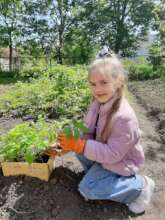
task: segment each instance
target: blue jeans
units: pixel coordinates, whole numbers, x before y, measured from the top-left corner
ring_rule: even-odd
[[[81,181],[79,185],[79,189],[80,193],[84,196],[85,199],[96,200],[110,200],[126,204],[128,205],[138,197],[142,189],[143,183],[143,177],[139,175],[123,176],[114,173],[109,170],[103,168],[101,164],[91,161],[87,159],[83,156],[81,155],[77,155],[77,157],[81,163],[84,169],[85,173],[85,175]]]

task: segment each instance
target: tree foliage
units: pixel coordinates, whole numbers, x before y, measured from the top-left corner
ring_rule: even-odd
[[[165,1],[161,0],[161,2],[157,5],[155,7],[153,13],[154,11],[154,18],[153,27],[157,32],[158,30],[158,32],[160,43],[162,46],[165,45]]]
[[[9,48],[9,67],[11,71],[12,69],[12,56],[13,48],[16,44],[19,36],[20,36],[21,32],[20,31],[20,27],[21,23],[20,18],[22,11],[22,2],[19,0],[2,0],[0,3],[0,46],[7,47]]]
[[[120,0],[104,1],[106,0],[98,1],[91,1],[85,0],[83,4],[85,5],[85,10],[82,12],[86,18],[86,28],[89,29],[89,33],[93,33],[96,42],[103,44],[109,44],[113,49],[117,53],[121,52],[123,56],[124,55],[128,55],[134,52],[134,51],[138,45],[137,43],[139,39],[143,38],[147,31],[148,30],[152,15],[153,4],[152,1],[146,0],[135,1],[133,0]]]
[[[32,0],[13,0],[15,1],[8,0],[6,1],[2,0],[0,4],[1,9],[0,14],[0,30],[3,41],[1,41],[2,46],[9,45],[9,39],[14,39],[15,39],[15,45],[23,48],[26,52],[35,57],[41,56],[45,56],[46,60],[53,58],[57,60],[58,63],[79,63],[88,62],[96,48],[101,45],[106,44],[110,45],[115,52],[120,53],[124,56],[133,54],[138,45],[138,41],[144,37],[149,27],[150,22],[152,19],[153,0],[141,0],[137,1],[133,0],[95,0],[97,1],[89,0],[40,0],[36,1]],[[8,43],[6,44],[5,39],[8,39]],[[10,40],[10,45],[13,44]]]

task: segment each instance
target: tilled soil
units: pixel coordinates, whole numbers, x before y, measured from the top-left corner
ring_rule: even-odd
[[[149,116],[148,112],[143,106],[144,104],[137,103],[138,99],[131,95],[130,97],[130,101],[137,114],[143,134],[142,137],[142,141],[146,156],[146,164],[140,172],[151,177],[156,181],[156,187],[151,206],[141,215],[135,215],[128,211],[127,207],[121,204],[109,201],[85,201],[77,190],[79,182],[84,174],[80,164],[72,152],[61,157],[56,157],[56,167],[51,176],[49,181],[45,182],[34,178],[24,176],[12,177],[4,177],[0,170],[0,220],[49,220],[53,219],[60,220],[89,220],[93,219],[98,220],[122,220],[126,219],[149,220],[165,220],[165,211],[164,207],[165,203],[165,199],[163,195],[165,194],[164,182],[165,170],[165,153],[161,137],[157,126],[159,123],[158,119]],[[21,119],[0,118],[0,130],[1,134],[4,133],[16,124],[21,122]],[[137,85],[131,85],[132,89]],[[133,91],[134,95],[138,94],[134,91]],[[145,96],[149,94],[145,93]]]
[[[162,143],[165,144],[165,79],[164,81],[162,80],[157,79],[155,80],[148,80],[143,82],[137,81],[129,83],[129,88],[132,93],[136,96],[138,103],[139,103],[144,106],[147,111],[147,115],[150,116],[152,116],[153,119],[155,119],[157,129],[161,138]]]

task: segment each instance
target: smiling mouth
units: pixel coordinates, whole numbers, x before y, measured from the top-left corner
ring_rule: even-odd
[[[96,96],[101,97],[107,95],[105,94],[99,94]]]

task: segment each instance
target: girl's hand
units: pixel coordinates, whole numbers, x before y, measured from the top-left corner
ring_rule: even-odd
[[[60,146],[63,150],[64,151],[73,151],[80,154],[81,153],[83,153],[86,141],[87,140],[81,139],[75,139],[72,135],[71,137],[67,137],[64,133],[60,133],[58,137],[58,141],[60,145]]]
[[[43,154],[52,157],[50,158],[55,158],[57,156],[61,156],[66,153],[68,152],[62,151],[64,150],[60,147],[59,143],[55,143],[51,145],[50,148],[44,151]]]
[[[52,149],[48,149],[43,152],[43,154],[48,156],[52,158],[55,158],[58,154],[58,153],[55,149],[51,148]]]

